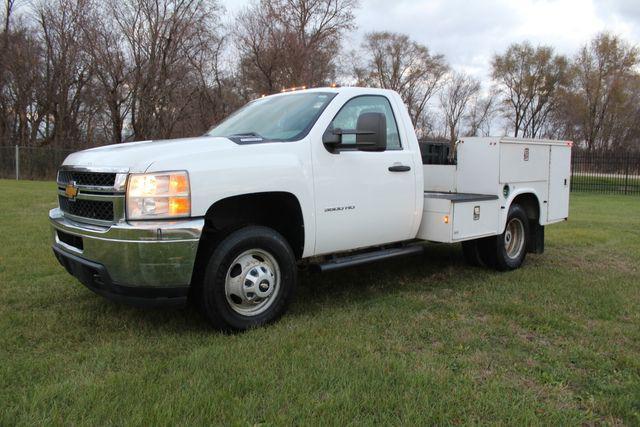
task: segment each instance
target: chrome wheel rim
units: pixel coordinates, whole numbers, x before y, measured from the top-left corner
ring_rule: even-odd
[[[259,249],[250,249],[240,254],[230,265],[225,278],[225,293],[228,304],[233,311],[244,316],[256,316],[267,310],[275,300],[280,290],[280,272],[278,264],[274,257],[266,251]]]
[[[511,259],[517,259],[521,254],[524,248],[525,240],[525,232],[524,225],[521,220],[517,218],[513,218],[508,223],[505,230],[504,239],[504,245],[507,256]]]

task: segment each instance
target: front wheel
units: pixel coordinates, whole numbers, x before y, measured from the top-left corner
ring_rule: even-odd
[[[285,311],[292,297],[297,279],[297,269],[294,255],[287,241],[273,229],[259,226],[249,226],[232,233],[220,243],[213,253],[208,263],[202,287],[202,307],[205,315],[216,328],[228,331],[240,331],[270,323],[280,317]]]

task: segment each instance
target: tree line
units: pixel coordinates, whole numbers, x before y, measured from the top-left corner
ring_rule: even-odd
[[[359,0],[255,0],[232,18],[216,0],[21,0],[5,0],[0,48],[0,145],[78,147],[129,141],[199,135],[247,101],[291,87],[313,87],[343,84],[388,88],[400,92],[420,137],[454,142],[461,136],[507,134],[520,137],[542,137],[572,140],[589,150],[640,150],[640,81],[638,48],[615,35],[605,33],[595,36],[571,56],[558,55],[551,46],[535,46],[528,42],[515,43],[491,59],[491,87],[483,87],[477,78],[452,68],[444,57],[402,33],[367,32],[360,46],[352,50],[343,46],[347,35],[353,33]]]

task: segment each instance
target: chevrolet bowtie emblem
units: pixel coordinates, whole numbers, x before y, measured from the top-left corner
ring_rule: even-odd
[[[78,193],[78,189],[76,186],[74,181],[71,181],[66,185],[65,190],[65,194],[68,198],[72,200],[76,197]]]

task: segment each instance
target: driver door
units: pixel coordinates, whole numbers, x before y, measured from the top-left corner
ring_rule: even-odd
[[[346,102],[334,118],[329,127],[354,130],[360,114],[370,112],[383,112],[386,118],[387,144],[385,151],[362,151],[354,150],[329,152],[321,141],[314,141],[314,172],[316,227],[316,246],[315,251],[317,255],[411,239],[416,199],[416,167],[413,163],[414,155],[404,150],[391,102],[383,95],[356,96]],[[342,144],[355,143],[355,135],[343,135]]]

